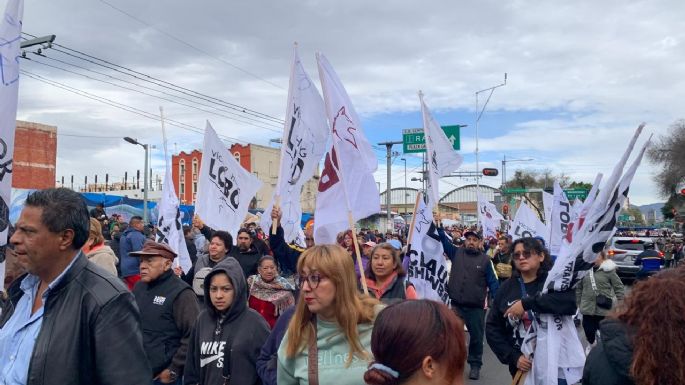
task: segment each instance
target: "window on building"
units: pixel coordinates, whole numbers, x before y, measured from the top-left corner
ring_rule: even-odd
[[[185,162],[182,158],[179,162],[179,175],[184,176],[185,174]]]
[[[193,158],[192,163],[192,171],[193,175],[197,175],[198,171],[198,163],[197,158]]]
[[[193,191],[192,189],[193,194],[197,193],[197,182],[193,182]]]
[[[233,154],[237,162],[240,163],[241,157],[240,153],[238,152],[236,152]]]
[[[180,191],[179,189],[181,197],[183,197],[185,194],[185,183],[180,183]]]

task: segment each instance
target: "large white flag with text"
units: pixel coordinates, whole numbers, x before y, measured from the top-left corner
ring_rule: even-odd
[[[408,247],[408,254],[410,258],[410,265],[407,273],[409,281],[413,284],[419,298],[439,301],[447,304],[450,298],[447,291],[448,275],[448,269],[443,247],[433,220],[432,209],[424,203],[424,199],[420,198],[412,230],[411,243]]]
[[[8,242],[9,218],[9,210],[11,199],[14,144],[18,95],[20,50],[23,14],[24,0],[8,0],[3,16],[0,20],[0,276],[4,281],[5,269],[5,246]]]
[[[174,188],[171,170],[167,165],[163,187],[161,200],[159,206],[156,241],[160,243],[166,243],[177,255],[177,259],[174,263],[182,268],[183,272],[187,274],[191,268],[192,264],[185,241],[182,225],[181,216],[181,212],[179,208],[179,201]]]
[[[571,242],[567,238],[563,241],[560,253],[546,279],[543,292],[573,290],[575,283],[583,277],[592,266],[599,253],[614,233],[618,214],[628,194],[631,182],[649,144],[649,139],[645,144],[627,171],[622,172],[644,126],[644,123],[637,130],[626,151],[615,167],[613,172],[588,209],[584,224],[580,223],[583,218],[579,216],[577,224],[579,228],[575,233]],[[540,324],[547,327],[533,327],[536,337],[532,339],[527,336],[526,341],[536,340],[535,347],[525,346],[521,350],[535,351],[532,374],[526,378],[526,385],[556,384],[559,373],[563,374],[568,383],[575,383],[581,380],[585,358],[580,340],[571,316],[557,316],[550,314],[542,314]]]
[[[327,140],[330,134],[323,100],[311,79],[305,71],[295,47],[290,77],[290,83],[286,111],[286,123],[282,140],[280,169],[278,182],[271,202],[264,212],[261,218],[261,227],[266,231],[271,228],[271,214],[275,200],[279,198],[282,215],[281,222],[286,242],[291,242],[297,238],[302,231],[301,224],[302,209],[300,201],[302,187],[313,175],[319,162],[326,150]]]
[[[477,193],[479,216],[483,230],[483,236],[485,239],[496,236],[496,231],[500,228],[503,217],[497,210],[495,205],[489,202],[485,197]]]
[[[544,238],[547,231],[547,227],[539,218],[527,204],[523,202],[518,209],[509,230],[509,234],[515,240],[520,238],[540,236]]]
[[[242,167],[229,152],[214,130],[208,121],[205,133],[197,196],[196,198],[195,213],[208,225],[216,230],[227,230],[235,239],[238,231],[247,213],[251,200],[262,185],[261,181]]]
[[[462,164],[463,160],[462,156],[453,149],[452,143],[447,137],[445,133],[432,115],[424,101],[422,93],[419,93],[422,111],[427,159],[428,163],[427,193],[428,197],[428,205],[431,209],[437,205],[439,201],[439,182],[440,178],[448,175],[457,169]]]
[[[326,155],[324,165],[319,184],[314,224],[314,237],[317,244],[335,243],[337,233],[350,227],[348,217],[350,211],[354,222],[380,212],[380,197],[373,175],[378,166],[377,159],[362,129],[361,124],[347,93],[334,70],[322,54],[317,54],[317,59],[323,94],[332,134],[333,146]]]
[[[162,130],[164,153],[166,167],[166,171],[162,193],[162,198],[158,207],[156,241],[162,243],[166,243],[177,255],[174,261],[174,266],[180,266],[184,273],[188,273],[192,266],[192,262],[186,245],[182,227],[181,214],[179,207],[180,203],[175,191],[168,155],[167,140],[162,107],[160,107],[160,114],[162,125]]]

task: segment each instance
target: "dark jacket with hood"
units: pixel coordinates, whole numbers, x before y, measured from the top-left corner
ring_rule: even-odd
[[[248,292],[245,278],[239,263],[233,257],[227,257],[216,265],[204,280],[205,310],[199,315],[191,336],[184,375],[184,385],[199,385],[224,384],[224,374],[230,373],[230,383],[245,385],[262,384],[255,368],[261,347],[269,336],[269,326],[261,315],[247,306]],[[228,310],[222,314],[212,305],[209,294],[211,278],[220,273],[224,273],[229,277],[234,289],[233,301]]]
[[[590,353],[587,358],[584,370],[582,384],[587,385],[633,385],[634,381],[629,373],[633,356],[633,345],[629,330],[625,324],[619,320],[608,318],[601,322],[600,327],[600,338],[598,344]]]

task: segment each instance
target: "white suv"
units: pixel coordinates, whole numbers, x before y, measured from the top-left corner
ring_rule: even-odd
[[[659,250],[657,245],[651,237],[613,237],[607,250],[607,254],[617,265],[617,274],[622,278],[631,280],[635,278],[637,272],[640,270],[641,266],[634,265],[634,261],[639,254],[646,250],[655,250],[663,255]]]

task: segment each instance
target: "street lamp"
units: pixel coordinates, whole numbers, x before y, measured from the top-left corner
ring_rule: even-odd
[[[144,179],[144,191],[143,189],[144,196],[143,221],[146,225],[148,222],[148,190],[149,186],[148,179],[148,165],[149,149],[149,145],[141,143],[135,139],[127,137],[122,138],[127,142],[136,145],[142,146],[145,150],[145,156]]]
[[[504,73],[504,80],[501,84],[475,92],[476,106],[476,117],[475,121],[476,125],[476,147],[475,151],[476,159],[476,169],[479,173],[480,169],[479,164],[479,123],[482,116],[486,108],[495,89],[501,87],[506,86],[507,78],[507,73]],[[479,94],[483,93],[489,91],[489,94],[483,106],[481,110],[479,107]],[[478,175],[476,178],[476,190],[478,194],[480,191],[480,184],[479,182],[480,178]],[[477,219],[480,223],[480,210],[477,210]]]
[[[506,186],[506,164],[512,162],[521,162],[534,161],[534,159],[533,158],[513,159],[507,159],[505,154],[504,157],[502,161],[502,190],[504,190]]]
[[[405,217],[407,213],[407,165],[407,163],[406,158],[401,158],[401,159],[404,163],[404,199]]]

